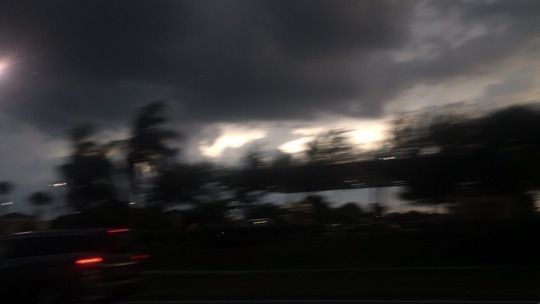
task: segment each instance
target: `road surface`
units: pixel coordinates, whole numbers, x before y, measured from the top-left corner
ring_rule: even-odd
[[[501,300],[496,300],[492,301],[486,300],[184,300],[180,301],[130,301],[115,303],[118,304],[540,304],[540,301]]]

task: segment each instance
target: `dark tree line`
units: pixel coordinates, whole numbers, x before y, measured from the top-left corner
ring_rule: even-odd
[[[182,163],[177,156],[181,151],[181,133],[168,127],[165,104],[158,102],[142,107],[133,120],[129,139],[102,143],[94,127],[87,125],[74,128],[70,135],[72,152],[67,162],[59,168],[67,183],[67,203],[72,210],[79,211],[110,205],[127,205],[130,201],[159,211],[182,205],[193,208],[192,218],[200,218],[205,214],[221,214],[221,219],[232,206],[241,206],[249,217],[266,213],[273,218],[278,213],[272,204],[256,204],[265,194],[276,190],[274,182],[270,176],[285,176],[284,183],[291,168],[302,168],[296,177],[315,189],[328,186],[320,183],[327,182],[339,175],[318,176],[323,172],[334,172],[333,168],[350,169],[363,157],[348,140],[346,130],[332,130],[321,134],[308,144],[304,155],[300,158],[279,152],[269,159],[259,146],[249,150],[243,159],[242,166],[237,168],[224,168],[208,163]],[[413,115],[405,116],[395,121],[390,142],[377,155],[389,155],[394,161],[409,160],[398,172],[406,184],[402,197],[418,204],[453,204],[465,201],[465,197],[506,197],[525,213],[532,211],[530,191],[537,190],[540,184],[537,172],[540,167],[540,113],[534,109],[523,107],[512,107],[483,116],[475,117],[451,115],[433,116],[428,119]],[[313,211],[321,218],[340,213],[313,198],[307,198]],[[342,220],[347,214],[359,216],[349,204],[342,213]],[[378,159],[365,161],[361,168],[378,167],[369,163],[384,163]]]
[[[516,106],[491,113],[482,117],[439,116],[431,119],[429,123],[420,123],[418,118],[405,123],[398,121],[394,136],[394,153],[399,156],[412,159],[417,159],[415,167],[409,170],[406,190],[403,194],[404,198],[421,204],[460,203],[466,198],[502,198],[512,201],[518,212],[524,214],[531,213],[534,209],[531,192],[540,189],[540,179],[538,174],[540,167],[540,112],[533,108]]]

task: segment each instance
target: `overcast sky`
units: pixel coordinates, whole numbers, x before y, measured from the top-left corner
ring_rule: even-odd
[[[220,162],[235,159],[250,143],[264,143],[264,148],[296,153],[317,132],[336,127],[352,129],[352,141],[367,147],[384,138],[387,120],[395,113],[429,107],[434,108],[459,107],[480,113],[511,104],[537,102],[540,95],[540,1],[509,0],[505,1],[360,1],[318,0],[174,1],[78,1],[0,0],[0,180],[11,180],[19,185],[15,198],[20,200],[33,190],[40,190],[58,178],[54,169],[66,152],[64,138],[67,129],[82,122],[96,122],[107,138],[125,137],[130,118],[141,104],[156,100],[169,101],[174,127],[188,135],[184,156],[191,161],[209,157]]]

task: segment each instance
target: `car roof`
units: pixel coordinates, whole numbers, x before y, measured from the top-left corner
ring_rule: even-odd
[[[100,228],[96,228],[94,229],[77,229],[55,230],[33,231],[28,231],[15,233],[7,235],[0,237],[0,240],[9,240],[26,238],[45,237],[51,237],[74,236],[81,236],[100,235],[104,235],[112,229]],[[121,232],[129,232],[129,229],[121,228],[124,230]]]

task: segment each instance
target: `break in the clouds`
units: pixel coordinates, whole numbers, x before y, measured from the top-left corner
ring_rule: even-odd
[[[250,142],[264,140],[268,146],[286,151],[298,151],[311,135],[297,133],[298,129],[329,128],[335,121],[348,121],[357,138],[379,138],[384,126],[374,127],[375,131],[366,132],[365,121],[381,121],[394,112],[456,103],[465,104],[484,110],[511,103],[534,102],[538,100],[540,43],[537,31],[540,26],[540,2],[534,0],[420,1],[277,0],[177,1],[82,1],[64,0],[48,1],[2,0],[0,4],[0,110],[4,118],[26,127],[22,133],[3,132],[1,136],[27,142],[28,149],[39,149],[38,145],[60,140],[65,129],[81,122],[97,122],[103,130],[125,128],[134,110],[143,103],[157,99],[168,100],[173,108],[172,118],[190,127],[191,156],[227,156]],[[33,156],[36,162],[51,162],[49,153]],[[2,170],[2,179],[15,174],[13,170]],[[13,161],[27,166],[31,160],[21,159]],[[3,146],[0,153],[6,154],[7,149]]]

